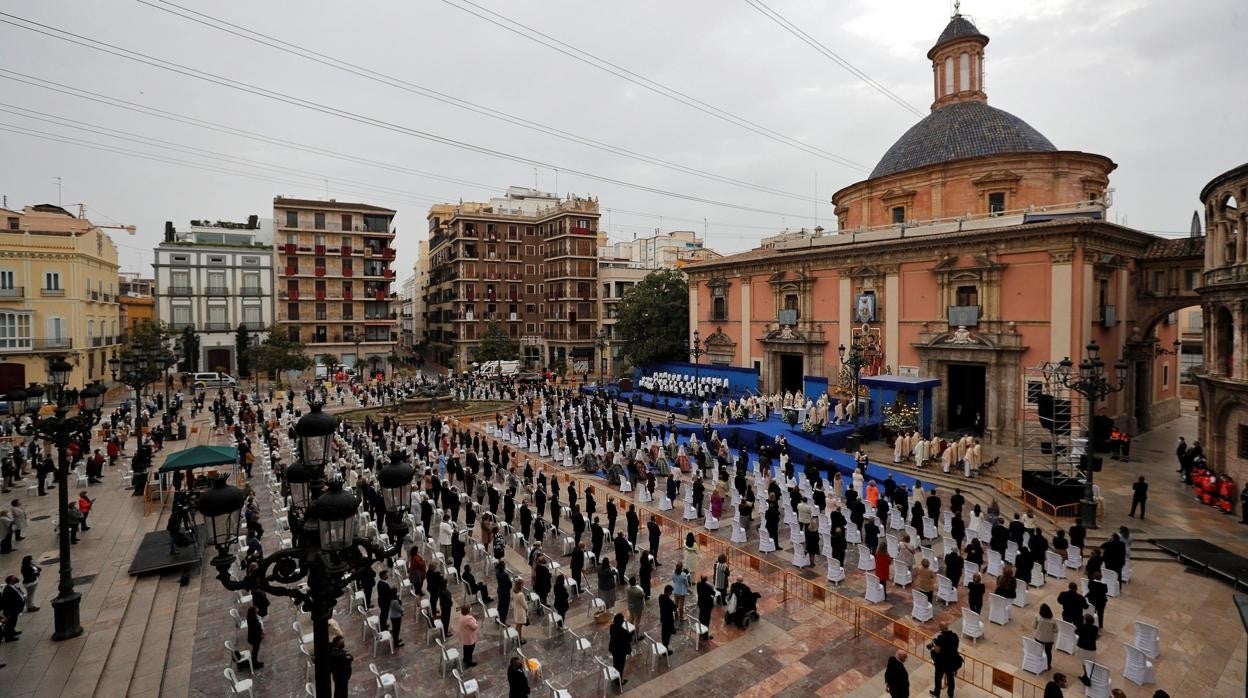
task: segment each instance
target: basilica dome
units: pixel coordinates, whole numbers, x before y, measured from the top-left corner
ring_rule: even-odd
[[[980,101],[960,101],[942,105],[908,130],[886,152],[869,176],[872,179],[934,164],[991,155],[1031,152],[1052,152],[1058,150],[1049,140],[1020,118]]]

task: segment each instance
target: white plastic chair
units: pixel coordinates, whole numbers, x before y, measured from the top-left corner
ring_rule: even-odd
[[[1069,654],[1074,654],[1077,641],[1076,628],[1074,624],[1060,619],[1056,619],[1058,630],[1055,645],[1056,650]]]
[[[959,599],[958,593],[950,578],[944,575],[938,574],[937,577],[938,587],[936,593],[936,597],[947,605],[953,603],[957,603]]]
[[[893,563],[892,574],[894,584],[901,587],[909,586],[912,582],[912,571],[904,565]]]
[[[613,682],[617,682],[621,677],[618,671],[610,664],[601,658],[595,657],[595,661],[599,666],[599,690],[602,695],[606,696],[606,687]]]
[[[384,673],[379,670],[375,663],[369,663],[370,672],[375,676],[376,690],[375,698],[383,698],[388,697],[397,698],[398,692],[397,680],[393,673]]]
[[[245,693],[252,698],[256,697],[253,691],[253,680],[249,678],[240,680],[232,669],[224,668],[224,676],[229,686],[229,696],[238,696]]]
[[[1140,650],[1144,655],[1150,659],[1155,659],[1159,654],[1159,630],[1156,626],[1140,621],[1136,621],[1135,626],[1135,631],[1134,646]]]
[[[441,639],[435,639],[440,649],[440,661],[442,676],[445,678],[448,665],[455,665],[462,668],[462,664],[459,649],[452,647],[449,648],[445,646]]]
[[[1104,569],[1102,575],[1102,580],[1105,584],[1107,589],[1107,596],[1112,598],[1120,595],[1120,582],[1118,573],[1108,569]]]
[[[1004,563],[1001,555],[995,551],[989,550],[987,553],[987,561],[986,572],[989,576],[998,577],[1002,575]]]
[[[1048,671],[1048,663],[1046,654],[1043,645],[1034,639],[1027,637],[1022,637],[1022,644],[1023,649],[1022,670],[1038,675]]]
[[[451,672],[453,677],[457,683],[459,695],[464,697],[469,696],[476,696],[480,695],[479,691],[480,685],[477,679],[463,679],[458,669],[452,669]]]
[[[254,674],[255,670],[250,650],[238,650],[234,642],[230,640],[226,640],[224,645],[231,662],[240,666],[246,664],[251,672]]]
[[[643,638],[649,642],[651,651],[651,661],[650,668],[651,674],[655,673],[659,659],[661,658],[666,662],[669,669],[671,668],[670,661],[670,650],[647,633],[643,633]]]
[[[973,580],[974,576],[979,573],[979,564],[967,562],[964,566],[962,583],[964,586],[969,584]]]
[[[870,603],[882,603],[885,599],[885,594],[884,589],[878,578],[872,572],[865,575],[866,580],[865,599]]]
[[[1008,624],[1011,619],[1011,605],[1009,600],[997,594],[993,593],[989,595],[989,621],[993,623],[1004,625]]]
[[[1089,698],[1109,698],[1111,687],[1111,673],[1108,667],[1092,661],[1084,661],[1085,673],[1090,677],[1090,684],[1086,687],[1085,695]]]
[[[962,634],[970,638],[975,641],[984,636],[985,629],[985,625],[980,614],[965,607],[962,608]]]
[[[393,635],[390,630],[380,630],[378,617],[372,616],[366,619],[365,629],[366,633],[373,635],[373,656],[376,657],[379,644],[384,642],[388,644],[391,654],[395,652],[395,647]]]
[[[911,617],[920,622],[925,622],[929,621],[933,618],[934,612],[932,604],[927,598],[926,594],[916,589],[912,591],[912,604]]]
[[[1067,554],[1066,567],[1070,569],[1081,569],[1083,562],[1081,548],[1073,545],[1070,545],[1067,550]]]
[[[1128,643],[1123,643],[1126,652],[1124,662],[1123,676],[1128,680],[1138,685],[1152,684],[1156,682],[1156,675],[1154,663],[1137,647]]]

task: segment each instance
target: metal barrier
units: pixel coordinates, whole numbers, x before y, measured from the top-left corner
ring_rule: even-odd
[[[765,584],[781,593],[783,601],[796,600],[819,608],[852,627],[854,638],[864,635],[884,644],[904,650],[928,664],[932,663],[928,646],[933,636],[901,619],[896,619],[829,588],[817,579],[806,579],[789,568],[761,558],[731,543],[715,537],[702,527],[688,525],[652,510],[646,510],[647,514],[654,517],[664,536],[674,535],[682,549],[687,533],[695,534],[699,550],[699,564],[703,569],[724,554],[734,574],[747,569]],[[963,665],[957,674],[958,680],[992,694],[1017,698],[1043,698],[1044,689],[1042,685],[995,666],[962,649]],[[552,465],[542,458],[530,458],[537,470],[580,480],[590,479],[597,490],[603,483],[598,478]],[[507,444],[486,432],[470,417],[467,426],[478,430],[485,440]],[[632,499],[604,486],[605,497],[632,504]],[[456,427],[465,426],[461,420],[453,418],[449,421]],[[695,582],[699,570],[690,570]],[[1012,482],[998,476],[1001,481]]]
[[[1075,503],[1063,505],[1055,505],[1022,488],[1021,483],[1013,479],[1000,476],[992,476],[994,483],[994,488],[1003,494],[1053,518],[1076,518],[1079,514],[1079,504]]]

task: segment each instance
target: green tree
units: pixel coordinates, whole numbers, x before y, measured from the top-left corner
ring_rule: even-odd
[[[671,270],[651,272],[624,295],[619,304],[619,313],[615,328],[619,340],[623,342],[623,352],[633,365],[642,366],[663,361],[688,360],[688,339],[687,332],[689,312],[687,283],[681,273]]]
[[[136,371],[143,372],[149,382],[154,380],[164,372],[164,366],[173,366],[178,357],[169,349],[170,330],[167,324],[144,319],[135,323],[129,336],[127,344],[121,354],[122,361],[132,361]]]
[[[251,339],[249,331],[244,323],[240,323],[237,328],[235,337],[238,372],[241,377],[250,377],[251,374],[248,350],[251,345]]]
[[[192,373],[199,371],[199,356],[200,340],[193,327],[189,326],[184,327],[180,337],[179,345],[181,346],[182,356],[180,360],[183,367],[184,371]]]
[[[477,346],[472,349],[472,360],[479,363],[500,360],[514,360],[519,358],[520,352],[518,343],[510,338],[498,320],[490,320],[487,325],[486,331]]]
[[[284,328],[274,325],[267,330],[267,337],[264,341],[249,348],[249,360],[256,368],[269,374],[271,378],[275,376],[280,387],[282,373],[289,370],[304,371],[313,364],[306,352],[303,344],[290,339]]]

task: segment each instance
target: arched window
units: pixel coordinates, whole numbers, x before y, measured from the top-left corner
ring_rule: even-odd
[[[948,95],[952,93],[954,88],[954,77],[953,72],[954,68],[953,59],[951,56],[946,58],[944,64],[944,95]]]
[[[970,90],[970,65],[969,54],[965,52],[960,55],[959,72],[960,91],[966,91]]]

